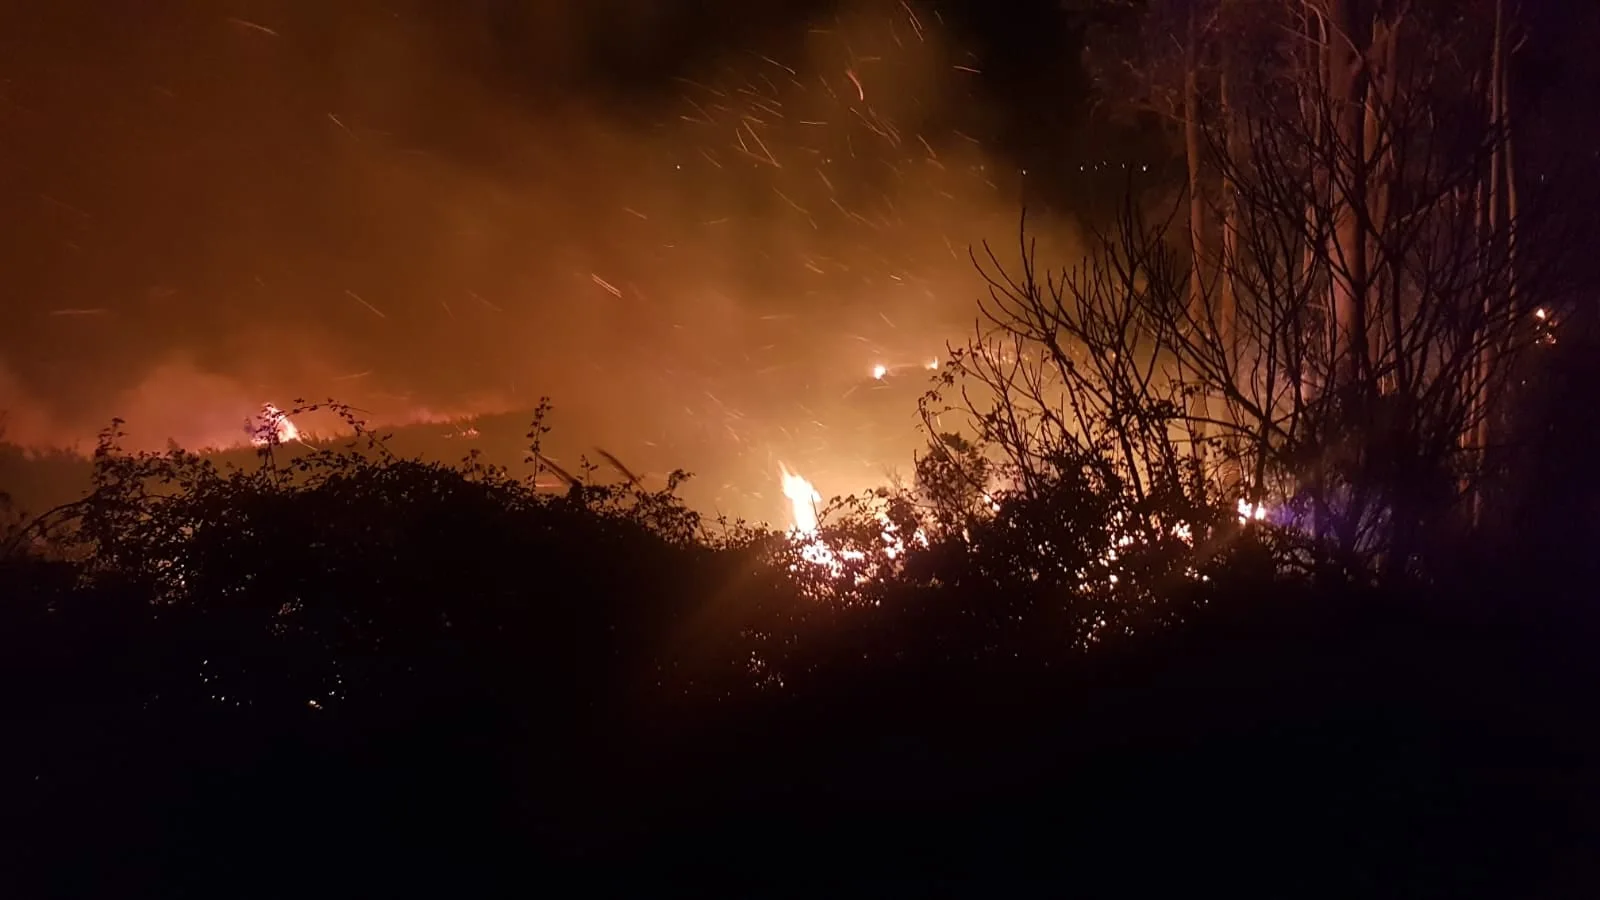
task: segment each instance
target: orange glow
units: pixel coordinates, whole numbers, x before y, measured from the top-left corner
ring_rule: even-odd
[[[783,493],[791,503],[791,528],[798,535],[812,535],[818,530],[818,506],[822,500],[821,495],[807,479],[789,470],[783,463],[779,464]]]
[[[1252,521],[1260,521],[1266,518],[1266,507],[1260,503],[1253,504],[1241,497],[1236,507],[1240,524],[1247,524]]]
[[[300,440],[300,431],[288,414],[269,403],[263,405],[261,413],[252,424],[252,431],[251,443],[258,448],[274,444],[279,444]]]
[[[0,403],[7,442],[87,452],[113,415],[125,421],[122,449],[246,451],[264,438],[241,427],[269,396],[283,403],[264,441],[342,441],[352,429],[328,410],[299,412],[290,398],[347,402],[363,425],[396,437],[397,453],[456,461],[468,440],[491,461],[518,467],[527,414],[547,395],[556,409],[548,453],[573,457],[598,444],[644,471],[695,470],[681,495],[693,506],[757,520],[790,518],[771,490],[771,461],[781,458],[838,492],[861,490],[908,466],[923,442],[914,425],[919,367],[936,372],[945,342],[964,340],[981,282],[966,251],[1016,227],[1015,163],[983,142],[995,116],[964,34],[897,0],[872,0],[789,22],[752,45],[707,42],[693,53],[640,53],[673,61],[649,97],[625,104],[577,93],[557,103],[531,102],[521,82],[462,76],[457,36],[483,33],[470,4],[443,5],[458,24],[434,29],[411,13],[347,14],[317,5],[302,28],[218,35],[212,12],[185,7],[162,19],[181,43],[232,42],[203,64],[120,39],[94,49],[69,17],[55,17],[9,61],[16,82],[57,85],[47,115],[66,115],[85,157],[47,178],[40,225],[11,261],[17,297],[37,297],[0,339]],[[503,36],[533,42],[517,56],[555,84],[602,84],[576,73],[634,55],[588,39],[616,26],[600,6],[522,4],[545,27]],[[281,52],[315,28],[331,57],[363,60],[360,80]],[[40,126],[15,135],[22,158],[54,160],[62,128]],[[1048,245],[1074,246],[1075,227],[1066,217],[1030,220]],[[89,64],[62,63],[61,46],[81,48]],[[325,97],[310,114],[282,97]],[[645,43],[674,29],[622,29]],[[237,116],[214,116],[217,97],[229,97]],[[101,238],[88,242],[75,232],[90,221]],[[816,518],[808,487],[804,522]]]

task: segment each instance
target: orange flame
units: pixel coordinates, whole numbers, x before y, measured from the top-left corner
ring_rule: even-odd
[[[251,442],[254,446],[262,447],[272,443],[280,444],[300,439],[299,429],[287,414],[271,404],[263,404],[262,411],[253,425]]]
[[[783,493],[790,500],[792,527],[795,532],[803,534],[811,534],[817,531],[818,525],[817,506],[822,500],[821,495],[807,479],[789,470],[785,464],[779,462]]]

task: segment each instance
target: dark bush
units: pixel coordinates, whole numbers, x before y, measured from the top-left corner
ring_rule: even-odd
[[[13,534],[0,567],[0,648],[7,733],[9,873],[27,896],[503,893],[579,876],[585,893],[638,888],[757,895],[879,884],[897,894],[1055,886],[1138,894],[1159,883],[1260,886],[1277,895],[1488,891],[1538,897],[1552,879],[1575,879],[1596,791],[1588,763],[1595,744],[1582,692],[1593,686],[1582,615],[1561,622],[1411,587],[1379,590],[1329,576],[1294,536],[1167,500],[1139,501],[1085,464],[1025,493],[939,492],[935,466],[910,493],[887,491],[840,505],[814,535],[707,528],[666,491],[578,476],[563,495],[543,493],[471,458],[455,467],[392,458],[376,445],[292,453],[269,444],[257,469],[224,470],[193,454],[121,455],[108,434],[88,498]]]

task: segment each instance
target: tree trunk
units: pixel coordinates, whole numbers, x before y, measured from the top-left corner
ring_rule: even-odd
[[[1334,320],[1334,372],[1337,388],[1356,386],[1365,375],[1366,321],[1366,247],[1356,206],[1364,201],[1366,187],[1362,113],[1364,97],[1361,46],[1351,6],[1355,0],[1329,0],[1327,22],[1328,43],[1327,92],[1332,131],[1324,150],[1331,158],[1330,208],[1335,233],[1330,275]]]
[[[1325,145],[1327,128],[1323,103],[1326,99],[1325,85],[1329,70],[1328,55],[1329,39],[1325,20],[1319,11],[1307,3],[1304,8],[1304,31],[1310,56],[1300,74],[1301,94],[1301,115],[1311,138],[1310,147],[1317,148]],[[1299,288],[1311,297],[1318,274],[1318,267],[1327,247],[1319,214],[1326,206],[1331,176],[1325,161],[1313,158],[1311,195],[1307,201],[1304,215],[1305,241]],[[1326,379],[1302,388],[1296,395],[1298,400],[1308,392],[1323,393],[1333,387],[1331,361],[1338,356],[1331,290],[1326,294],[1327,304],[1321,311],[1321,322],[1327,341],[1323,348],[1330,363],[1328,370],[1320,374]],[[1313,469],[1311,489],[1314,500],[1311,516],[1312,533],[1319,541],[1324,537],[1329,519],[1324,504],[1324,474],[1320,465]]]
[[[1229,389],[1237,390],[1240,366],[1236,324],[1238,295],[1237,284],[1240,262],[1238,258],[1238,201],[1232,174],[1235,163],[1225,166],[1221,188],[1220,221],[1220,307],[1217,318],[1217,341],[1223,361],[1222,376],[1229,381]],[[1238,160],[1236,140],[1235,110],[1229,99],[1229,80],[1224,70],[1219,87],[1224,152],[1230,160]],[[1228,464],[1224,473],[1224,489],[1230,494],[1239,494],[1245,488],[1241,443],[1231,437],[1223,452]],[[1260,478],[1256,477],[1253,488],[1260,489]],[[1258,447],[1256,455],[1264,459],[1265,453]]]
[[[1197,327],[1206,320],[1203,275],[1202,271],[1204,230],[1203,199],[1201,188],[1201,147],[1198,73],[1199,65],[1199,35],[1198,12],[1192,3],[1188,13],[1185,55],[1184,98],[1184,138],[1187,166],[1189,201],[1189,238],[1191,257],[1191,268],[1189,282],[1189,311],[1191,322]],[[1192,451],[1197,464],[1202,462],[1205,443],[1210,430],[1205,422],[1209,417],[1207,396],[1203,390],[1195,393],[1190,402]]]
[[[1374,18],[1369,49],[1366,56],[1367,94],[1364,152],[1372,155],[1360,163],[1367,173],[1368,183],[1364,202],[1369,221],[1364,243],[1367,275],[1376,283],[1379,269],[1392,272],[1384,255],[1383,241],[1396,176],[1393,119],[1398,88],[1396,68],[1400,17],[1388,21],[1380,15]],[[1404,327],[1398,279],[1381,279],[1390,290],[1368,289],[1369,302],[1388,314],[1384,334],[1374,327],[1368,347],[1369,358],[1393,363],[1393,393],[1404,396],[1407,387],[1406,356],[1399,345]]]
[[[1509,60],[1501,59],[1501,78],[1499,90],[1500,114],[1503,130],[1501,147],[1504,158],[1506,213],[1506,233],[1507,251],[1506,286],[1510,299],[1514,301],[1517,293],[1516,236],[1518,221],[1518,199],[1514,145],[1514,121],[1510,109],[1510,69]],[[1516,315],[1515,302],[1509,304],[1511,314]],[[1506,40],[1503,32],[1500,40]]]
[[[1487,200],[1485,246],[1491,248],[1499,232],[1505,160],[1504,156],[1505,136],[1504,94],[1504,0],[1496,0],[1490,79],[1490,111],[1494,144],[1492,149]],[[1478,483],[1472,499],[1472,519],[1474,527],[1481,526],[1484,512],[1489,443],[1491,439],[1489,384],[1494,349],[1485,337],[1480,337],[1474,403],[1477,419],[1474,430],[1478,467]],[[1483,330],[1488,331],[1496,284],[1488,282],[1485,286]]]
[[[1228,358],[1228,377],[1236,379],[1238,362],[1236,356],[1237,279],[1239,270],[1238,249],[1238,210],[1236,190],[1232,177],[1233,165],[1229,165],[1223,178],[1221,204],[1221,257],[1222,261],[1221,306],[1218,319],[1219,343]],[[1237,159],[1236,128],[1233,108],[1228,99],[1228,79],[1224,72],[1220,86],[1225,151],[1231,159]]]

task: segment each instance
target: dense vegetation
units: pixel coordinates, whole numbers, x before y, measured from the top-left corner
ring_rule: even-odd
[[[1513,58],[1529,33],[1500,3],[1071,2],[1092,38],[1087,68],[1114,114],[1158,122],[1182,181],[1091,216],[1085,258],[1049,273],[1025,231],[1016,254],[974,253],[990,288],[973,341],[948,357],[922,407],[930,438],[910,483],[830,503],[817,527],[783,531],[704,519],[678,499],[683,475],[646,485],[615,458],[568,473],[541,455],[546,410],[534,418],[528,462],[565,480],[554,494],[472,455],[451,466],[398,455],[351,416],[348,447],[287,445],[267,418],[257,465],[231,469],[191,452],[124,454],[114,424],[94,454],[92,491],[40,517],[0,516],[1,894],[6,897],[585,894],[1051,893],[1591,897],[1600,883],[1600,731],[1595,724],[1595,421],[1584,404],[1596,382],[1594,215],[1592,160],[1564,131],[1576,112],[1536,118]]]
[[[971,488],[984,456],[958,437],[941,438],[919,464],[917,484],[838,504],[817,534],[797,536],[702,520],[672,495],[591,468],[554,496],[469,457],[456,467],[391,457],[372,434],[339,449],[263,448],[259,467],[226,471],[193,454],[125,455],[104,436],[90,496],[10,534],[0,576],[8,791],[8,873],[27,895],[234,895],[529,890],[572,876],[586,894],[622,886],[764,895],[833,885],[912,893],[955,884],[982,891],[1041,884],[1136,893],[1153,884],[1259,885],[1278,895],[1487,891],[1533,897],[1582,882],[1594,799],[1587,592],[1525,555],[1422,582],[1377,581],[1324,560],[1302,535],[1168,497],[1139,500],[1091,459],[1062,460],[1047,484],[988,495]],[[1153,533],[1130,524],[1163,519],[1187,526]]]

